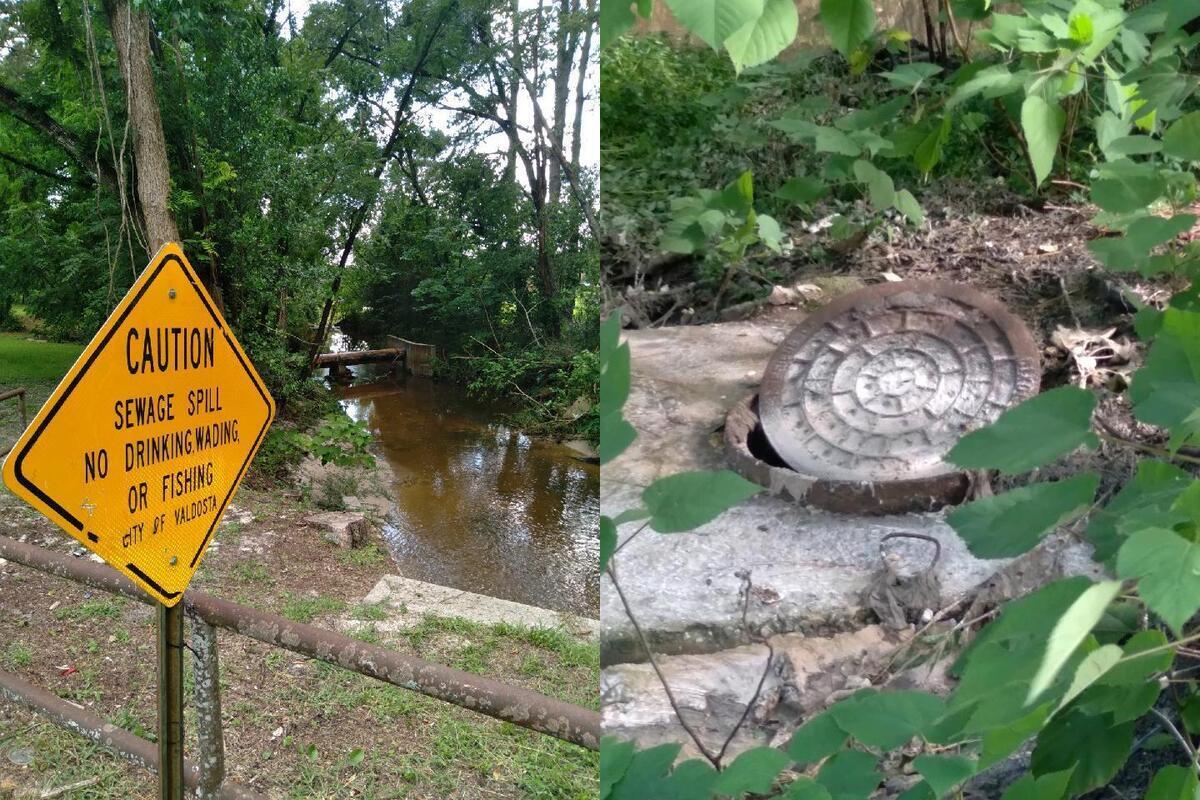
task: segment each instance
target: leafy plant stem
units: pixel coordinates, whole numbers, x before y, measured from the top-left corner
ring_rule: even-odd
[[[628,537],[615,548],[612,554],[613,558],[630,542],[640,534],[649,524],[649,520],[647,520],[632,534]]]
[[[1198,754],[1196,749],[1188,739],[1167,716],[1156,708],[1151,708],[1150,712],[1159,720],[1160,724],[1172,734],[1188,754],[1193,770],[1200,770],[1200,754]]]
[[[699,751],[716,769],[720,768],[719,757],[711,753],[687,721],[684,719],[673,693],[658,663],[623,591],[617,578],[614,561],[610,559],[607,573],[622,605],[625,613],[629,619],[637,637],[659,681],[676,716],[684,730],[692,740]]]
[[[1200,464],[1200,457],[1193,456],[1177,452],[1173,453],[1164,448],[1128,440],[1101,431],[1096,434],[1101,439],[1111,443],[1128,447],[1169,460],[1175,460],[1195,464]]]

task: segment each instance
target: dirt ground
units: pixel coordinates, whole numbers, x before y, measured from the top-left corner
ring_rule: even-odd
[[[274,798],[587,798],[596,794],[597,756],[580,748],[223,631],[219,640],[227,759],[230,778]],[[154,614],[152,607],[124,600],[0,560],[0,666],[147,738],[154,738],[156,700]],[[339,550],[301,519],[313,510],[301,495],[284,490],[254,491],[243,487],[192,585],[217,596],[330,628],[340,619],[378,620],[381,609],[355,605],[390,567],[381,541],[356,550]],[[579,704],[597,707],[598,655],[596,648],[559,632],[482,626],[456,619],[426,618],[423,624],[386,640],[369,624],[357,636],[402,651],[525,686]],[[0,798],[57,788],[82,780],[95,782],[62,796],[79,800],[157,797],[156,779],[8,702],[0,702]],[[87,552],[7,492],[0,490],[0,534],[84,558]]]

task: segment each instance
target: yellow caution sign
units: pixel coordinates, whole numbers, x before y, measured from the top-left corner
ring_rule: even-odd
[[[177,244],[165,244],[106,321],[18,441],[4,463],[3,478],[6,486],[168,607],[178,603],[195,572],[221,518],[275,415],[274,401]]]

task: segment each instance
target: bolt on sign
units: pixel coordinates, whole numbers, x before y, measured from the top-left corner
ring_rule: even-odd
[[[168,243],[157,253],[41,409],[8,456],[3,469],[4,484],[168,608],[178,603],[194,574],[220,520],[273,419],[276,407],[265,386],[176,243]]]

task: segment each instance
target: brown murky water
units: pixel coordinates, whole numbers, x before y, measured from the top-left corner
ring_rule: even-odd
[[[523,435],[498,421],[504,409],[467,398],[464,387],[411,376],[378,376],[379,369],[356,367],[356,384],[336,390],[349,416],[365,422],[396,476],[394,487],[395,512],[386,532],[398,572],[404,576],[496,597],[596,618],[599,614],[598,569],[599,467],[580,461],[567,447]]]

